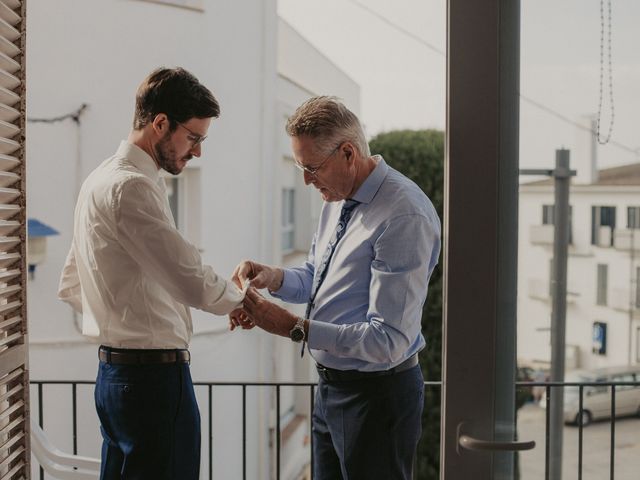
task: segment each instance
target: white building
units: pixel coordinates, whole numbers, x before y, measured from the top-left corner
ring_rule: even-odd
[[[577,164],[578,174],[570,188],[570,239],[568,263],[566,335],[567,354],[566,369],[589,368],[640,363],[640,207],[640,163],[599,170],[595,168],[595,155],[582,155],[574,159],[572,154],[572,169]],[[551,286],[552,277],[554,189],[551,179],[520,185],[518,308],[518,356],[521,362],[548,366],[550,359]]]
[[[32,380],[94,380],[97,366],[96,346],[79,335],[79,318],[56,298],[58,277],[71,241],[73,209],[80,183],[92,169],[116,150],[120,140],[127,136],[132,121],[135,90],[142,79],[156,66],[184,66],[211,88],[221,104],[222,116],[213,122],[200,159],[193,159],[181,176],[168,178],[171,203],[180,230],[202,250],[203,259],[228,278],[238,262],[246,257],[277,264],[291,264],[304,259],[319,212],[320,198],[313,189],[305,187],[293,164],[283,123],[303,100],[317,94],[339,95],[356,114],[359,110],[359,87],[276,15],[276,0],[250,0],[243,2],[207,2],[203,0],[58,0],[28,2],[27,35],[28,118],[49,120],[88,105],[76,124],[72,119],[27,124],[28,215],[56,228],[61,235],[49,238],[47,257],[37,268],[29,283],[30,367]],[[193,311],[195,334],[191,345],[193,378],[197,382],[240,382],[309,381],[312,369],[307,355],[301,362],[296,344],[257,331],[227,333],[227,319]],[[308,389],[280,388],[280,413],[276,416],[276,389],[247,386],[247,478],[263,479],[275,468],[275,426],[279,417],[282,435],[281,478],[296,478],[308,461]],[[242,478],[242,387],[213,387],[210,401],[207,386],[197,388],[203,423],[202,478],[209,478],[209,421],[213,434],[211,467],[214,478]],[[43,428],[60,449],[72,451],[70,386],[49,386],[43,388]],[[92,397],[92,386],[78,386],[78,450],[81,455],[99,456],[100,441]],[[38,419],[38,391],[32,389],[32,410]],[[209,420],[209,401],[214,411]]]

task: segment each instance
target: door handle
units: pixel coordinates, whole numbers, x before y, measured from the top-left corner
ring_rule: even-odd
[[[519,442],[515,441],[498,441],[482,440],[462,433],[462,428],[465,423],[459,423],[457,431],[458,442],[457,449],[460,454],[460,447],[473,451],[524,451],[533,449],[536,445],[536,441],[523,441]]]
[[[492,441],[482,440],[466,435],[461,435],[459,438],[459,445],[467,450],[478,451],[522,451],[534,449],[536,443],[535,441],[529,441],[515,442],[517,441],[508,442]]]

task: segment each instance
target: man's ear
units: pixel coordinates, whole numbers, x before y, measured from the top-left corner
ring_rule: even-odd
[[[164,136],[170,129],[170,123],[169,119],[167,115],[163,113],[160,113],[155,116],[151,125],[155,133],[159,136]]]
[[[342,146],[342,150],[344,154],[347,161],[351,161],[355,158],[354,153],[354,148],[352,144],[348,142],[347,142]]]

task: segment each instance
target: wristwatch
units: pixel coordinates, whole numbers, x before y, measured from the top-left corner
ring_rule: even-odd
[[[304,319],[299,316],[297,320],[291,331],[290,329],[289,335],[292,341],[298,343],[305,340]]]

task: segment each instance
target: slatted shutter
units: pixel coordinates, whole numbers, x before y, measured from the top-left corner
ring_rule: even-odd
[[[0,480],[28,479],[30,474],[28,403],[27,336],[26,313],[26,271],[25,166],[25,81],[24,67],[25,27],[24,17],[26,0],[0,0]]]

